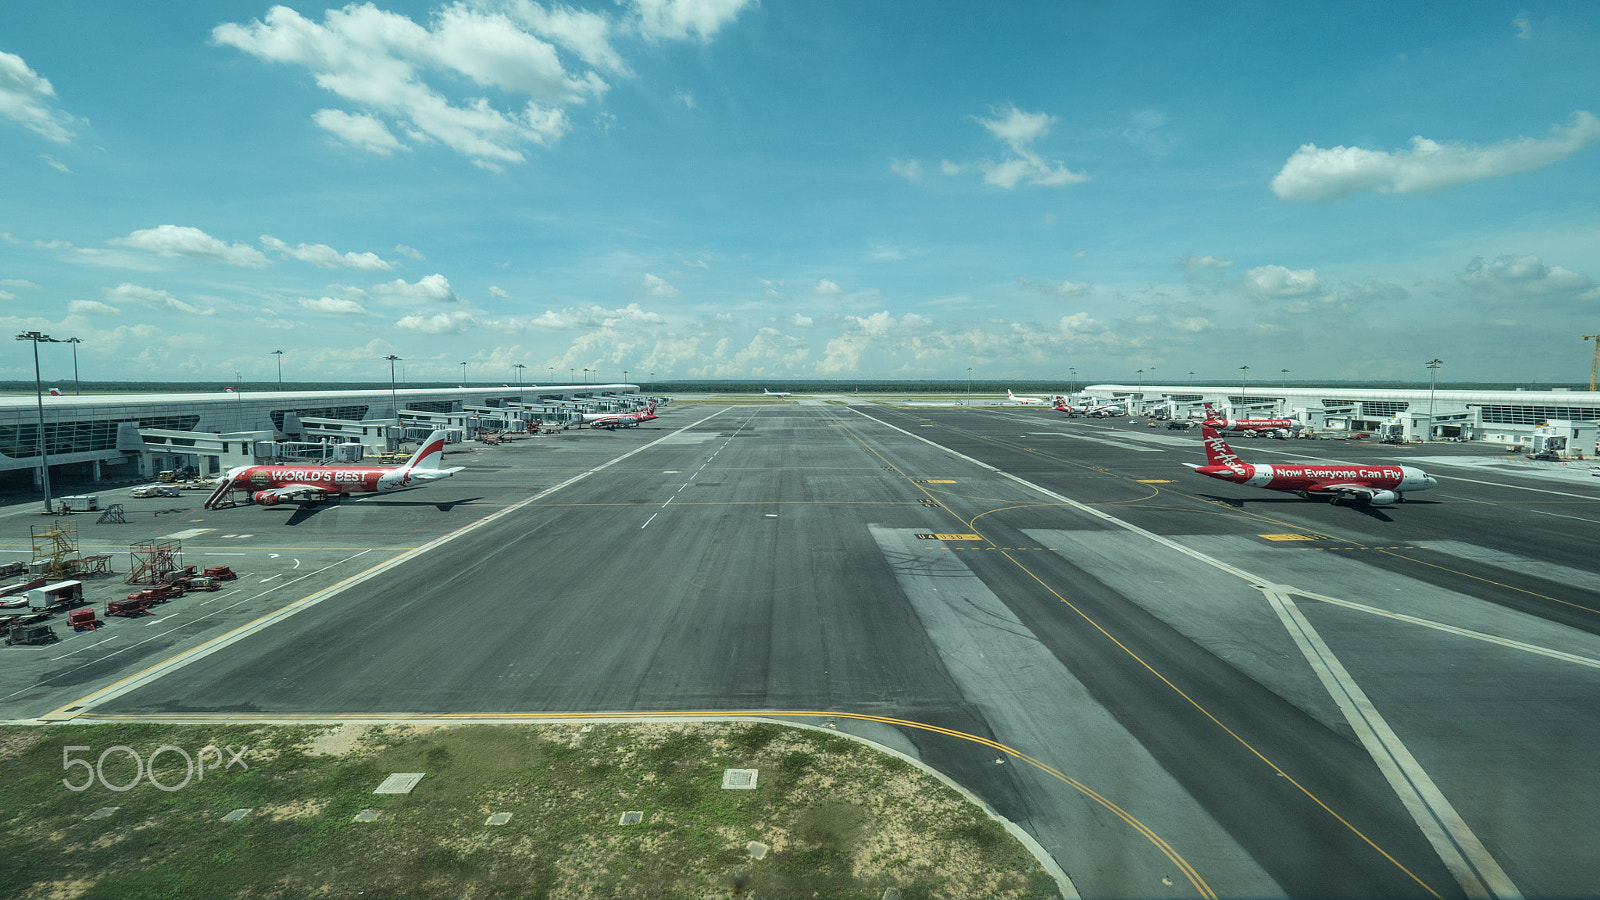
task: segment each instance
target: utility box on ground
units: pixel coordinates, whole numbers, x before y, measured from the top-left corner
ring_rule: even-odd
[[[97,511],[99,508],[98,495],[76,495],[58,498],[65,509],[75,512]]]
[[[1529,449],[1530,457],[1540,459],[1583,459],[1594,454],[1597,436],[1600,432],[1600,425],[1595,422],[1582,422],[1567,420],[1549,420],[1535,427]]]

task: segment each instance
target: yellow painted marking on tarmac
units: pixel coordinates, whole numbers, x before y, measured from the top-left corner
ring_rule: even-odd
[[[1441,895],[1364,833],[1277,765],[1166,677],[1090,617],[1082,610],[1055,590],[1013,556],[1002,551],[1012,563],[1114,644],[1150,673],[1294,787],[1431,895],[1442,900]],[[1107,471],[1100,467],[1089,466],[1064,460],[1070,464],[1099,471]],[[875,455],[880,455],[863,441],[863,447]],[[990,512],[998,512],[1003,510],[991,510],[973,518],[973,522]],[[1196,875],[1190,879],[1198,888],[1201,883]],[[1153,488],[1151,497],[1160,492],[1160,488]],[[1109,505],[1114,504],[1084,504],[1084,506]],[[1206,887],[1207,896],[1214,896]],[[991,545],[990,550],[1000,549]]]
[[[1150,484],[1157,484],[1176,483],[1175,480],[1167,479],[1137,479],[1137,483]]]
[[[1529,590],[1519,588],[1489,579],[1467,573],[1445,566],[1427,562],[1413,557],[1401,556],[1383,548],[1373,548],[1405,560],[1438,569],[1467,578],[1548,600],[1552,602],[1593,613],[1600,614],[1600,610]]]
[[[927,540],[950,541],[979,541],[984,540],[980,534],[944,534],[942,533],[930,534],[923,533],[914,535],[918,539]]]
[[[619,719],[662,720],[723,720],[754,717],[776,717],[859,720],[921,730],[984,745],[1030,765],[1069,786],[1122,820],[1156,846],[1184,875],[1202,896],[1214,900],[1219,896],[1172,846],[1137,818],[1080,781],[1038,759],[1009,746],[981,736],[909,720],[858,713],[799,710],[722,710],[718,711],[661,711],[596,713],[426,714],[414,715],[376,714],[244,716],[225,714],[170,716],[106,715],[93,717],[92,721],[119,722],[147,722],[180,720],[187,723],[316,724],[375,722],[436,723],[467,722],[486,723],[615,721]]]
[[[1262,538],[1271,541],[1312,541],[1325,539],[1318,535],[1292,534],[1264,534],[1258,535]]]

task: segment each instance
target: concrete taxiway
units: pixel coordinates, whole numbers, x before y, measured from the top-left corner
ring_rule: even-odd
[[[319,509],[198,510],[200,497],[153,526],[84,526],[84,544],[188,532],[185,554],[223,553],[246,577],[204,617],[193,597],[173,602],[160,625],[131,620],[45,648],[6,648],[0,712],[13,718],[474,716],[749,714],[830,723],[913,754],[974,791],[1037,838],[1087,896],[1490,896],[1586,894],[1600,879],[1595,689],[1600,686],[1600,572],[1591,553],[1600,521],[1600,481],[1511,463],[1478,446],[1399,448],[1352,442],[1235,441],[1245,460],[1426,461],[1441,486],[1390,509],[1342,507],[1205,480],[1184,466],[1202,459],[1198,435],[1026,410],[776,403],[759,407],[678,406],[649,427],[547,436],[451,458],[466,471],[431,487]]]

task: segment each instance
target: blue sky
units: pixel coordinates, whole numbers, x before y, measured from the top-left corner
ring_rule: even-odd
[[[274,380],[280,348],[285,380],[382,380],[395,353],[412,379],[495,381],[594,378],[959,378],[1129,381],[1235,380],[1247,364],[1253,377],[1425,379],[1424,361],[1442,357],[1445,380],[1583,381],[1600,319],[1600,9],[1591,4],[1408,3],[1234,4],[1067,2],[1016,4],[643,0],[562,5],[514,0],[349,5],[240,3],[118,4],[66,2],[0,5],[0,311],[8,328],[77,337],[84,379]],[[45,346],[45,378],[71,377],[69,348]],[[0,379],[31,375],[25,344],[13,344]]]

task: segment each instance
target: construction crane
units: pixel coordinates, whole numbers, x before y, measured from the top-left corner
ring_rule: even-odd
[[[1589,391],[1594,392],[1596,388],[1597,376],[1600,376],[1600,334],[1595,335],[1582,335],[1583,340],[1591,340],[1595,342],[1594,353],[1594,360],[1591,369],[1591,376],[1589,384]]]

